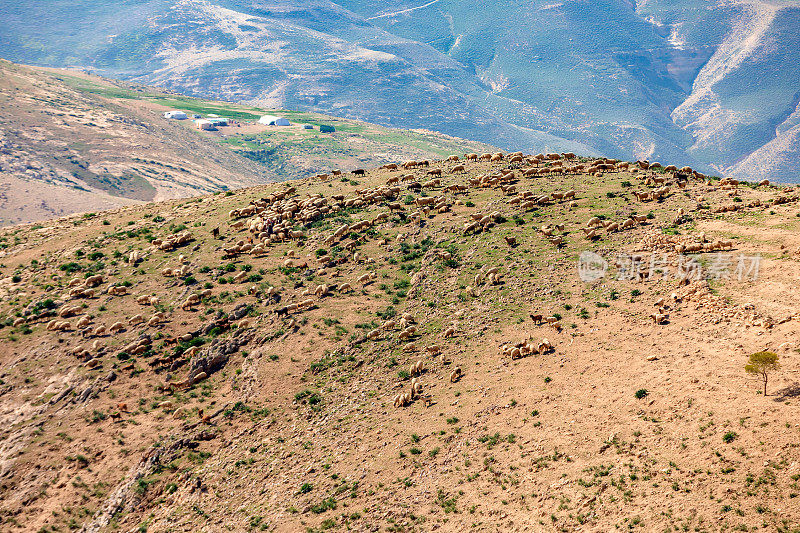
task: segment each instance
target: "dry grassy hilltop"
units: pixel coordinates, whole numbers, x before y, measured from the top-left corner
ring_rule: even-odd
[[[0,522],[4,531],[728,531],[798,531],[800,527],[800,442],[797,290],[800,277],[800,193],[791,187],[712,180],[690,169],[553,155],[496,154],[474,159],[460,155],[447,160],[265,185],[215,195],[140,205],[0,230],[0,333]],[[760,381],[743,370],[750,354],[764,350],[779,354],[781,369],[769,375],[767,396]],[[578,257],[595,252],[609,263],[606,275],[588,283],[579,276]],[[697,265],[717,278],[697,280],[675,275],[679,266]]]

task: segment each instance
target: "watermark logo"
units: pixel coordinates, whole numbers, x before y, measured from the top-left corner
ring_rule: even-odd
[[[673,279],[687,279],[693,281],[704,279],[717,279],[745,281],[758,279],[761,255],[748,256],[741,254],[718,253],[702,256],[677,254],[677,258],[665,253],[652,253],[649,258],[639,254],[617,254],[612,262],[616,270],[612,277],[618,280],[641,281],[647,279],[655,281]],[[589,251],[585,251],[580,254],[578,261],[578,273],[581,280],[587,283],[597,282],[609,274],[609,262],[599,254]]]
[[[609,266],[607,261],[599,254],[589,251],[582,251],[579,257],[578,264],[578,271],[580,279],[585,282],[589,283],[597,281],[605,277]]]

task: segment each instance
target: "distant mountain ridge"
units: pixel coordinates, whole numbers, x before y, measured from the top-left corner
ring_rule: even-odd
[[[657,1],[632,3],[619,0],[548,2],[499,2],[483,5],[447,0],[404,2],[349,0],[296,0],[278,3],[249,0],[130,0],[125,2],[60,0],[20,4],[0,0],[7,21],[0,29],[0,55],[13,60],[56,66],[79,65],[109,75],[170,88],[187,94],[247,102],[262,106],[311,110],[403,128],[425,128],[502,147],[536,151],[569,151],[623,158],[682,162],[710,172],[751,179],[798,180],[795,162],[800,151],[800,3]],[[34,28],[27,22],[33,17],[42,22]]]

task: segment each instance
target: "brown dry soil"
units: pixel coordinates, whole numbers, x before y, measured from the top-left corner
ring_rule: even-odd
[[[225,249],[254,236],[230,211],[293,185],[298,203],[315,194],[352,198],[402,172],[377,170],[331,182],[301,180],[185,200],[174,200],[2,229],[0,388],[0,519],[3,531],[432,531],[797,531],[800,526],[800,441],[797,289],[800,276],[799,208],[792,189],[742,184],[733,189],[695,178],[657,202],[638,203],[631,192],[644,191],[647,172],[515,177],[517,192],[578,191],[575,202],[553,201],[524,210],[497,187],[471,187],[458,195],[436,187],[423,193],[445,199],[450,211],[411,217],[418,194],[400,184],[401,213],[324,245],[337,228],[390,212],[385,200],[331,210],[308,224],[296,223],[306,238],[267,245],[265,254],[226,257]],[[591,285],[578,278],[577,256],[588,249],[609,257],[640,249],[646,261],[655,243],[699,240],[703,232],[707,241],[732,240],[731,254],[762,255],[758,280],[713,279],[701,298],[683,297],[688,289],[673,279],[616,280],[616,269]],[[767,395],[743,367],[750,353],[766,349],[779,353],[782,368],[770,376]],[[594,215],[621,222],[633,213],[648,214],[647,222],[588,241],[581,230]],[[99,289],[125,284],[128,294],[70,299],[68,282],[100,273],[105,278]],[[467,173],[449,173],[452,163],[432,163],[445,169],[442,186],[456,184],[509,166],[503,161],[467,163]],[[398,329],[381,329],[373,341],[364,335],[406,312],[416,319],[415,351],[406,351]],[[513,360],[501,354],[500,344],[548,338],[554,350]],[[406,368],[422,359],[422,394],[406,407],[393,407],[394,396],[410,387]],[[186,388],[168,388],[223,348],[229,348],[198,382]],[[47,331],[47,325],[64,305],[79,307],[66,332]],[[193,240],[171,251],[162,251],[150,241],[188,230]],[[501,214],[476,235],[462,232],[472,213]],[[546,241],[540,226],[564,223],[562,247]],[[315,287],[348,282],[355,290],[316,297]],[[499,283],[474,285],[476,273],[498,266]],[[279,316],[275,310],[310,297],[313,307]],[[667,300],[665,324],[653,324],[654,301]],[[130,344],[146,333],[152,341],[143,353],[128,354]],[[158,325],[129,324],[135,314],[147,320],[158,310],[166,315]],[[534,323],[530,314],[560,317],[560,329]],[[93,336],[94,327],[124,322],[120,333]],[[179,268],[181,254],[188,266],[183,276],[162,277],[162,268]],[[205,288],[211,293],[186,311],[179,304]],[[156,307],[135,303],[142,294],[160,298]],[[321,254],[341,262],[326,268],[316,260]],[[701,264],[713,265],[713,253],[698,253]],[[134,266],[126,260],[137,249],[144,259]],[[456,365],[464,372],[459,382],[448,379]],[[441,354],[430,356],[424,347],[440,344]],[[365,284],[356,280],[368,272],[377,276]],[[505,236],[516,236],[517,247],[508,247]],[[449,251],[451,260],[438,259],[436,251]],[[82,330],[75,325],[85,316],[90,325]],[[425,170],[408,171],[424,181]],[[266,295],[275,286],[280,301]],[[716,213],[724,205],[741,209]]]

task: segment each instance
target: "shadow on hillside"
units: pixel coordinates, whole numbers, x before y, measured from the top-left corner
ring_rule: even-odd
[[[800,397],[800,383],[795,382],[790,385],[779,390],[774,393],[774,401],[778,402],[782,402],[791,398]]]

